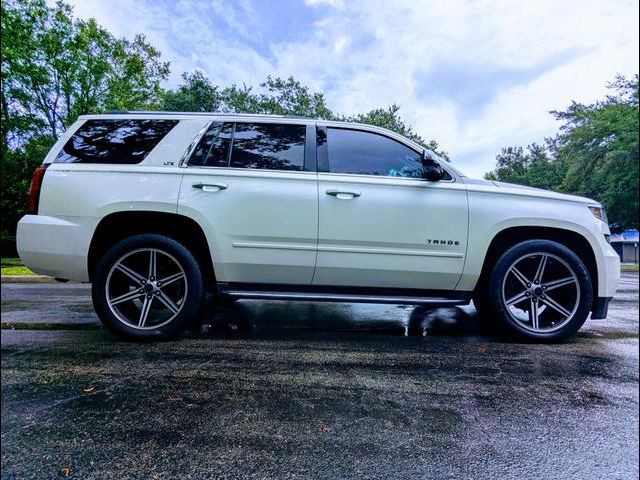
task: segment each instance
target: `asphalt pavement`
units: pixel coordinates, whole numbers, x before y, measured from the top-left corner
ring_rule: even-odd
[[[144,344],[121,342],[100,327],[91,307],[88,286],[77,284],[2,284],[2,479],[49,478],[115,479],[214,478],[462,478],[619,479],[638,478],[638,274],[625,274],[607,320],[588,321],[576,337],[560,345],[517,344],[504,341],[478,319],[472,307],[429,310],[423,307],[245,301],[209,312],[209,332],[187,333],[175,341]]]

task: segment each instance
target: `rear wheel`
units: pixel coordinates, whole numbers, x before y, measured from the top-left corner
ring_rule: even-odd
[[[186,329],[196,318],[203,300],[204,285],[202,272],[198,263],[190,251],[177,241],[161,235],[147,234],[133,236],[119,242],[107,252],[97,265],[92,288],[94,307],[104,325],[119,336],[131,339],[168,338],[176,335]]]
[[[507,333],[522,339],[541,342],[557,342],[575,334],[587,319],[592,302],[592,286],[588,272],[582,261],[570,250],[564,246],[555,242],[544,240],[533,240],[520,243],[512,247],[499,258],[491,274],[487,291],[490,311]]]

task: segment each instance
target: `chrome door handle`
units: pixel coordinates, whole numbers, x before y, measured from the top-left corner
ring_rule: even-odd
[[[347,191],[331,190],[326,190],[325,194],[344,200],[353,199],[358,197],[362,194],[359,192]]]
[[[229,185],[222,183],[213,183],[209,184],[197,183],[192,185],[193,188],[201,189],[202,191],[209,192],[215,192],[227,189]]]

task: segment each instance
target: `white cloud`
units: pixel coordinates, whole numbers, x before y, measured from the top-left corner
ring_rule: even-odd
[[[493,167],[495,156],[502,146],[538,142],[555,133],[558,126],[548,110],[565,108],[572,100],[591,102],[606,95],[605,86],[617,72],[629,75],[638,72],[638,5],[631,2],[512,2],[490,1],[464,2],[395,2],[391,9],[386,1],[349,2],[342,13],[329,13],[316,27],[312,39],[303,43],[274,46],[279,72],[290,72],[325,91],[331,104],[338,111],[353,113],[396,102],[402,105],[401,113],[423,137],[436,139],[469,174],[479,176]],[[346,34],[351,36],[350,46],[339,55],[333,55],[328,44]]]
[[[169,5],[151,0],[132,2],[124,0],[70,0],[78,17],[95,17],[100,24],[116,35],[131,38],[137,33],[144,33],[148,41],[162,52],[163,60],[171,61],[171,74],[169,86],[177,85],[183,72],[200,68],[215,82],[225,85],[244,82],[251,84],[261,81],[274,70],[272,64],[243,41],[249,34],[249,28],[255,21],[244,2],[238,7],[225,7],[224,2],[193,2],[186,0],[179,0]],[[237,36],[230,36],[213,27],[212,18],[219,18],[232,30],[236,32]]]
[[[315,21],[304,25],[293,40],[284,41],[274,33],[297,25],[298,18],[281,18],[278,24],[263,24],[249,0],[234,4],[217,0],[205,3],[180,0],[171,4],[151,0],[129,1],[75,0],[75,12],[82,17],[92,16],[117,35],[131,36],[141,31],[172,63],[172,85],[176,84],[182,71],[200,68],[216,82],[257,85],[269,74],[292,75],[315,90],[324,90],[331,108],[341,113],[356,113],[398,102],[402,107],[401,113],[421,136],[438,141],[463,171],[478,176],[493,167],[495,155],[502,146],[540,141],[556,132],[558,126],[548,111],[565,108],[571,101],[591,102],[606,95],[605,85],[618,73],[630,75],[638,72],[638,3],[633,1],[561,1],[510,2],[498,0],[416,2],[411,0],[390,2],[382,0],[304,0]],[[213,17],[221,19],[234,36],[211,25]]]
[[[329,6],[335,8],[342,9],[345,5],[343,0],[304,0],[306,5],[314,7],[323,6]]]

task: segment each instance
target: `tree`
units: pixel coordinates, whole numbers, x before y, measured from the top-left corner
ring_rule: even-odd
[[[608,86],[614,93],[603,100],[590,105],[574,103],[564,112],[551,112],[557,119],[563,122],[558,139],[557,158],[567,163],[567,173],[563,183],[563,189],[571,192],[596,198],[601,201],[609,211],[609,217],[612,222],[624,227],[638,228],[638,137],[639,133],[638,75],[630,79],[619,76]]]
[[[395,104],[387,108],[378,108],[366,113],[352,116],[337,115],[328,107],[323,92],[313,92],[292,77],[285,79],[268,76],[266,81],[259,85],[262,91],[254,94],[253,88],[245,85],[239,87],[234,84],[229,87],[222,88],[212,83],[200,70],[182,74],[183,82],[175,91],[166,91],[162,109],[170,111],[175,111],[249,113],[287,115],[294,115],[312,118],[362,123],[383,127],[406,137],[431,150],[448,161],[447,153],[439,150],[438,144],[433,140],[427,142],[402,120],[399,114],[400,107]]]
[[[17,221],[23,214],[28,187],[34,167],[39,164],[58,137],[79,115],[115,109],[151,108],[158,105],[161,93],[160,82],[168,77],[169,64],[160,61],[160,54],[139,35],[132,41],[116,38],[92,19],[87,21],[74,19],[70,6],[60,1],[50,8],[43,0],[3,0],[1,6],[1,68],[0,111],[2,190],[0,194],[2,250],[3,255],[16,253],[13,239]]]
[[[638,90],[639,86],[638,75],[629,79],[619,76],[608,86],[613,93],[601,101],[588,105],[573,102],[565,111],[555,111],[551,112],[562,124],[556,137],[547,140],[544,148],[532,144],[527,152],[520,147],[506,147],[496,158],[497,162],[496,169],[484,177],[494,179],[551,189],[595,198],[603,203],[607,210],[612,224],[624,228],[638,228],[638,137],[639,127]]]
[[[169,63],[159,61],[160,53],[145,41],[144,36],[138,34],[133,41],[117,38],[96,24],[94,18],[86,21],[73,18],[71,7],[60,1],[50,8],[43,0],[7,0],[2,2],[2,130],[11,147],[18,145],[25,135],[50,135],[54,140],[81,114],[102,112],[106,110],[128,108],[147,108],[156,104],[161,93],[160,82],[168,77]]]
[[[526,147],[504,147],[496,157],[497,164],[495,170],[484,176],[490,180],[498,180],[506,182],[553,190],[560,190],[565,172],[563,163],[553,159],[551,147],[534,143]]]
[[[272,114],[281,115],[295,115],[323,119],[332,118],[333,114],[327,106],[323,93],[314,93],[292,77],[285,80],[268,76],[266,81],[260,84],[263,93],[254,93],[252,87],[232,85],[222,89],[218,86],[213,84],[201,71],[195,71],[191,73],[182,73],[183,82],[176,91],[167,91],[164,98],[163,109],[169,111],[215,112]]]
[[[447,153],[439,150],[439,146],[437,142],[433,140],[427,142],[402,120],[399,114],[400,106],[395,103],[387,108],[380,108],[372,110],[366,113],[344,118],[340,118],[345,121],[361,123],[382,127],[397,133],[405,137],[410,139],[435,153],[449,162],[449,157]]]
[[[191,73],[184,72],[182,75],[183,82],[176,91],[169,90],[165,92],[163,102],[161,109],[167,111],[198,112],[214,112],[221,109],[223,101],[223,97],[219,90],[218,86],[213,85],[211,81],[200,71],[195,71]]]

